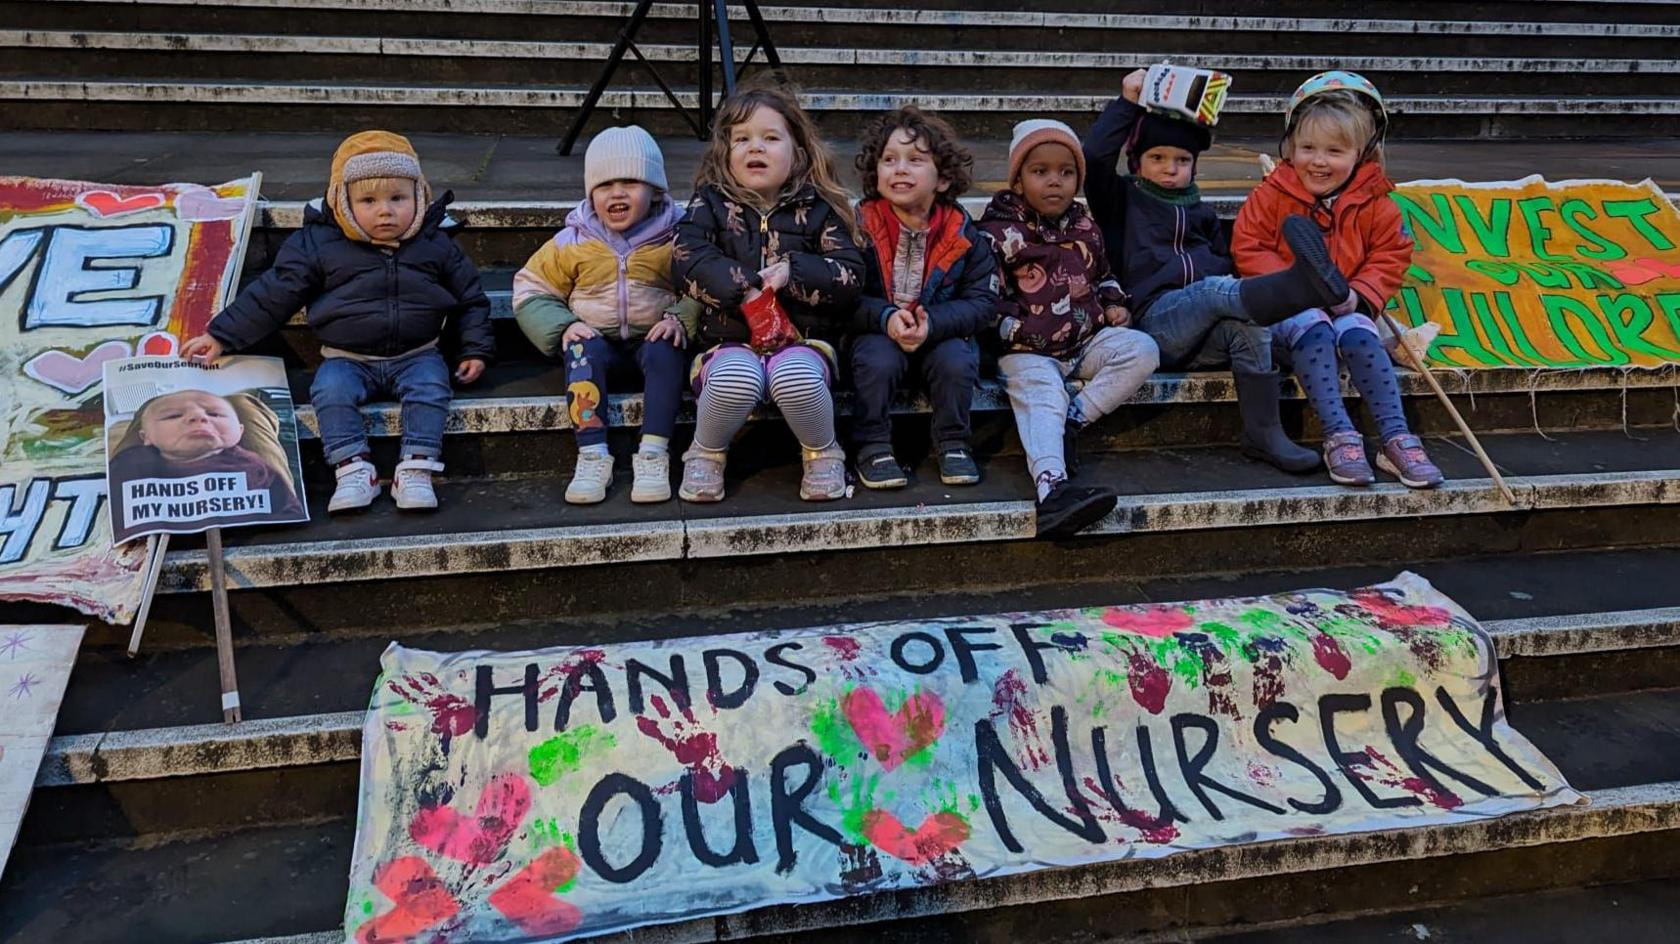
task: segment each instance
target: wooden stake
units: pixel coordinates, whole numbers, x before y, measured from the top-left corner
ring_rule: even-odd
[[[209,562],[214,620],[221,688],[221,701],[225,723],[233,724],[242,720],[231,638],[231,630],[220,528],[212,528],[205,532]]]
[[[1443,405],[1506,501],[1514,507],[1518,507],[1519,503],[1493,462],[1448,395],[1425,363],[1422,353],[1413,351],[1405,345],[1403,328],[1389,312],[1383,311],[1382,316],[1395,336],[1400,349],[1406,352],[1409,360],[1422,376]]]
[[[143,568],[143,581],[141,605],[135,620],[127,652],[128,657],[133,658],[137,655],[162,568],[162,562],[166,554],[170,536],[166,533],[149,536],[147,544],[147,555]]]

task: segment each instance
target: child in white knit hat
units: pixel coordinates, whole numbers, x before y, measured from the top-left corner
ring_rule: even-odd
[[[568,503],[587,504],[603,501],[613,477],[614,461],[607,444],[608,374],[639,372],[644,382],[643,426],[639,447],[633,459],[632,502],[658,502],[670,499],[669,446],[686,371],[685,345],[688,332],[678,316],[678,297],[671,280],[671,255],[675,224],[682,213],[669,197],[663,157],[655,140],[638,125],[604,130],[591,141],[585,156],[586,198],[568,215],[566,227],[530,258],[515,277],[513,301],[517,323],[542,353],[562,360],[570,415],[578,446],[578,460],[565,496]]]

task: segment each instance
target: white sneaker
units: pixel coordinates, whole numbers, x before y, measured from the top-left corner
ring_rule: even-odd
[[[380,493],[380,489],[377,474],[372,464],[363,459],[358,459],[339,466],[336,470],[337,485],[328,505],[329,513],[366,509]]]
[[[436,460],[412,458],[398,462],[392,482],[392,494],[398,509],[421,510],[436,509],[438,502],[432,479],[432,473],[443,471],[444,465]]]
[[[575,504],[594,504],[604,500],[613,475],[614,459],[610,454],[605,456],[590,452],[579,454],[573,477],[565,492],[565,501]]]
[[[669,452],[638,452],[633,456],[633,481],[631,495],[632,503],[655,503],[670,500],[672,493],[670,482]]]

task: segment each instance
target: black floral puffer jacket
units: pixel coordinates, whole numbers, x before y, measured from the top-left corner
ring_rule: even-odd
[[[726,196],[722,191],[709,185],[698,189],[679,225],[672,255],[672,278],[678,289],[705,306],[697,326],[698,347],[704,348],[725,342],[748,342],[751,333],[739,309],[748,289],[761,287],[758,271],[783,260],[789,262],[790,282],[778,296],[789,316],[806,338],[837,343],[853,321],[862,284],[863,254],[835,210],[808,185],[783,198],[768,214]]]

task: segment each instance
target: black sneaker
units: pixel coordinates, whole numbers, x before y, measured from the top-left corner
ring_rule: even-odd
[[[1098,522],[1109,514],[1117,504],[1117,494],[1112,490],[1096,486],[1078,486],[1062,480],[1036,505],[1037,537],[1051,539],[1071,536]]]
[[[872,489],[892,489],[905,487],[908,483],[908,478],[889,448],[878,447],[859,454],[856,465],[859,481],[866,487]]]
[[[942,450],[938,458],[938,462],[941,482],[946,485],[970,485],[977,484],[981,477],[979,468],[969,449],[965,446],[954,446]]]

